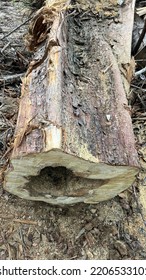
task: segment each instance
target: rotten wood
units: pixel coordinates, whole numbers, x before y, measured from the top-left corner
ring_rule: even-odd
[[[15,136],[14,145],[5,177],[4,188],[10,192],[26,199],[43,201],[53,204],[71,204],[79,202],[94,203],[109,199],[126,189],[132,184],[139,169],[138,159],[132,126],[131,117],[129,112],[126,98],[127,82],[122,76],[122,61],[115,55],[120,53],[119,45],[110,46],[109,37],[105,38],[107,33],[105,27],[110,21],[106,18],[102,21],[99,17],[99,13],[94,13],[90,6],[84,5],[82,1],[77,1],[79,5],[67,9],[67,5],[63,6],[58,11],[58,6],[46,7],[37,13],[35,20],[37,24],[37,40],[34,39],[36,27],[34,22],[30,40],[36,43],[33,49],[37,49],[34,60],[31,64],[23,81],[21,98]],[[129,63],[129,44],[125,51],[121,50],[124,55],[124,64]],[[121,16],[124,8],[116,5],[116,17]],[[121,22],[114,35],[115,37],[124,30]],[[39,27],[43,32],[43,38],[38,32],[38,22],[44,25]],[[133,13],[129,19],[132,34]],[[47,26],[49,25],[49,32],[45,39]],[[51,26],[47,15],[47,11],[51,18]],[[131,8],[128,0],[127,10]],[[107,13],[104,5],[105,17]],[[98,1],[93,1],[95,6]],[[61,1],[52,1],[56,3]]]

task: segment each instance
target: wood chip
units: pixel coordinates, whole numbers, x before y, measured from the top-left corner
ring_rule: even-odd
[[[37,225],[39,224],[35,221],[29,220],[27,220],[13,219],[13,222],[25,224],[33,225]]]
[[[25,220],[17,219],[13,219],[13,216],[6,216],[0,215],[0,219],[10,219],[14,222],[19,223],[31,225],[38,225],[38,222],[30,220]]]

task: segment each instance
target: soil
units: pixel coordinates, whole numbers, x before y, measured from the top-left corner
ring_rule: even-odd
[[[133,125],[142,169],[133,186],[113,199],[111,200],[93,205],[78,204],[67,207],[52,206],[46,203],[40,202],[35,202],[23,200],[4,191],[1,182],[0,199],[0,260],[27,259],[46,259],[50,260],[57,259],[97,259],[101,260],[128,259],[146,259],[146,206],[145,199],[146,195],[145,188],[146,184],[145,175],[146,160],[145,155],[145,122],[139,119],[134,114]],[[3,1],[0,2],[0,59],[1,63],[0,70],[0,161],[1,172],[7,163],[6,153],[10,150],[18,112],[21,84],[20,74],[24,74],[31,58],[24,45],[24,36],[27,27],[27,23],[7,37],[8,33],[28,19],[28,9],[24,8],[23,1]],[[132,104],[133,108],[139,112],[143,113],[140,104],[135,101]]]

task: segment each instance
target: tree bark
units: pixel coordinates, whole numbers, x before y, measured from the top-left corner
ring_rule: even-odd
[[[103,20],[88,6],[80,2],[80,6],[64,10],[63,5],[59,11],[58,6],[46,6],[38,12],[32,25],[31,36],[28,40],[29,49],[37,49],[34,59],[31,63],[23,83],[18,119],[15,134],[14,147],[10,159],[10,165],[5,175],[5,189],[23,198],[43,201],[54,204],[70,204],[79,202],[94,203],[112,198],[132,184],[139,169],[138,158],[135,143],[130,113],[127,103],[126,94],[129,84],[122,72],[122,63],[127,66],[130,62],[130,48],[125,46],[124,59],[124,63],[119,60],[119,43],[110,44],[109,40],[111,32],[111,26],[108,34],[107,29],[112,18],[112,14]],[[121,17],[125,8],[115,6],[114,12],[117,11],[117,18]],[[128,21],[129,34],[132,34],[133,14]],[[122,26],[125,22],[119,24],[119,30],[116,26],[113,38],[118,36]],[[127,4],[126,11],[130,11],[131,6]],[[50,31],[47,35],[48,27],[50,27]],[[103,6],[103,12],[107,12]],[[114,26],[114,21],[110,24]],[[125,32],[123,28],[123,37]]]

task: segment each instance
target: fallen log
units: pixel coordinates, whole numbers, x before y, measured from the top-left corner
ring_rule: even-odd
[[[72,6],[69,10],[62,7],[60,12],[57,5],[44,7],[38,12],[32,24],[28,45],[31,50],[35,49],[35,57],[28,69],[26,76],[23,81],[19,112],[16,128],[14,145],[9,165],[5,174],[4,189],[22,198],[43,201],[53,204],[71,204],[79,202],[94,203],[112,198],[127,188],[132,184],[139,169],[138,158],[132,126],[130,111],[127,104],[126,94],[128,81],[122,74],[122,64],[118,57],[120,52],[118,43],[111,46],[108,39],[106,28],[111,20],[109,13],[106,20],[107,10],[103,10],[105,17],[104,22],[99,16],[99,12],[95,13],[91,7],[80,3],[80,7]],[[124,22],[116,26],[113,38],[119,35],[120,39],[125,31],[120,27],[127,22],[131,37],[133,22],[133,13],[131,14],[131,3],[126,6],[125,11],[130,13],[130,19],[126,16]],[[130,65],[130,48],[131,40],[124,50],[124,65]],[[117,19],[123,13],[122,18],[124,18],[124,7],[116,6]]]

